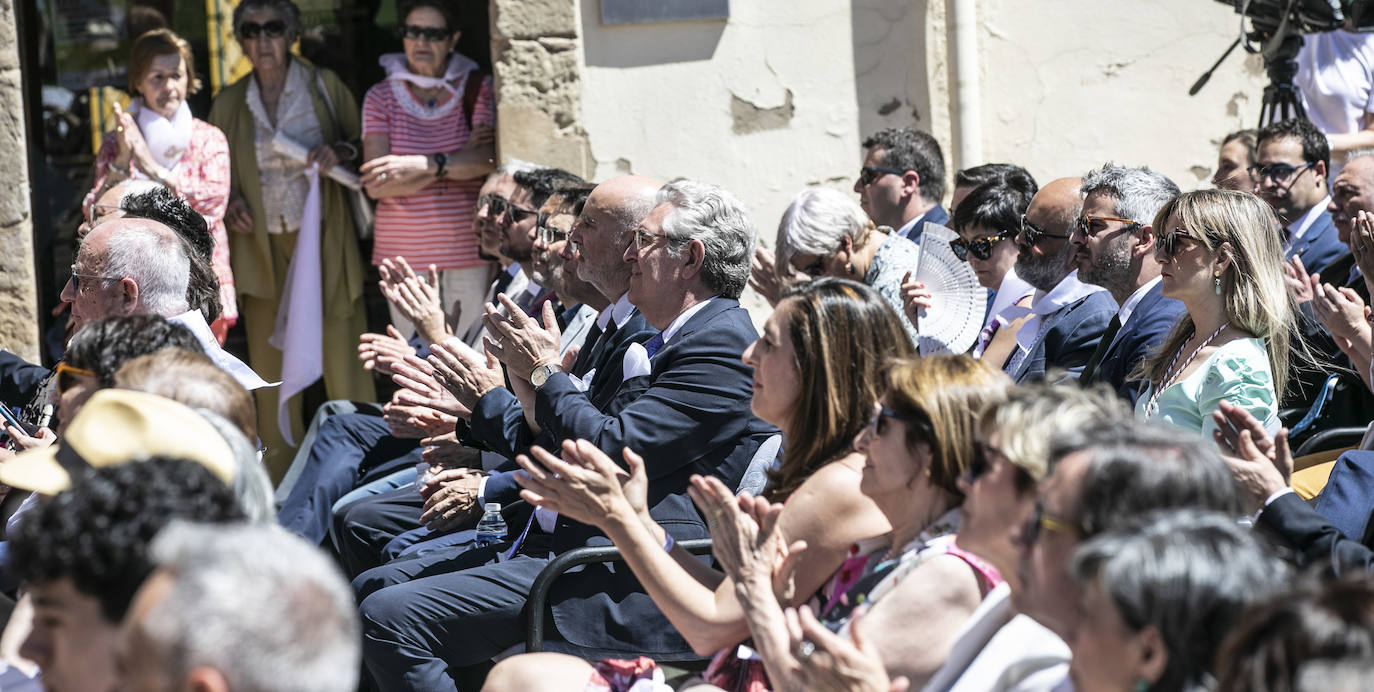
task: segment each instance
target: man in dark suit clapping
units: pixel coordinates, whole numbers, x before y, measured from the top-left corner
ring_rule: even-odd
[[[618,459],[623,448],[636,449],[646,460],[650,514],[678,540],[708,536],[704,523],[684,494],[690,474],[712,474],[735,485],[758,446],[777,431],[751,415],[752,370],[739,359],[758,334],[737,298],[748,280],[755,230],[742,204],[720,188],[684,180],[659,189],[649,217],[638,224],[622,258],[630,265],[629,300],[660,333],[644,344],[630,346],[621,363],[615,400],[600,409],[557,362],[513,357],[531,323],[521,316],[491,325],[512,377],[527,377],[535,391],[535,419],[541,431],[556,440],[587,439]],[[455,689],[449,671],[480,663],[523,640],[524,604],[535,577],[552,556],[583,545],[607,541],[592,527],[541,511],[522,528],[513,526],[507,543],[434,559],[427,555],[408,562],[425,564],[393,573],[394,584],[379,584],[362,600],[365,662],[379,689]],[[690,654],[685,644],[624,568],[588,566],[558,582],[550,595],[554,627],[562,645],[584,653],[619,651],[670,657]]]

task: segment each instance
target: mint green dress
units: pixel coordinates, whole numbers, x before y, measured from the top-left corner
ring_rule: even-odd
[[[1157,410],[1147,418],[1146,409],[1154,391],[1153,382],[1137,400],[1136,417],[1169,424],[1199,434],[1206,440],[1212,440],[1212,432],[1218,428],[1211,414],[1218,409],[1220,401],[1227,401],[1243,408],[1260,420],[1270,432],[1278,431],[1279,423],[1274,382],[1264,342],[1256,337],[1228,342],[1214,351],[1203,366],[1184,379],[1163,390],[1157,401]]]

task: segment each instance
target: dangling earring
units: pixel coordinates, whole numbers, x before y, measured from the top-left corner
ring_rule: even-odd
[[[1219,296],[1222,293],[1220,276],[1220,272],[1214,273],[1214,286],[1215,294]]]
[[[1137,679],[1135,686],[1136,692],[1149,692],[1150,686],[1148,682],[1143,679]]]

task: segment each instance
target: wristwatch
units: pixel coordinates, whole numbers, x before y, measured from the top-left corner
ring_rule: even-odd
[[[436,174],[436,178],[441,178],[445,177],[448,159],[447,154],[442,152],[434,154],[434,159],[437,167]]]
[[[552,374],[565,371],[560,364],[553,363],[538,366],[531,372],[530,379],[531,384],[537,389],[543,386]]]

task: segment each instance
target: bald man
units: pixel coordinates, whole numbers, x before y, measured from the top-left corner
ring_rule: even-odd
[[[1016,238],[1020,253],[1015,268],[1016,274],[1036,289],[1029,308],[1007,308],[1028,313],[1030,317],[1017,333],[1017,345],[1002,368],[1018,383],[1045,379],[1049,370],[1055,370],[1060,378],[1077,379],[1092,356],[1117,309],[1115,301],[1105,289],[1079,281],[1070,236],[1082,211],[1081,178],[1059,178],[1042,187],[1033,198],[1023,218],[1022,228]]]

